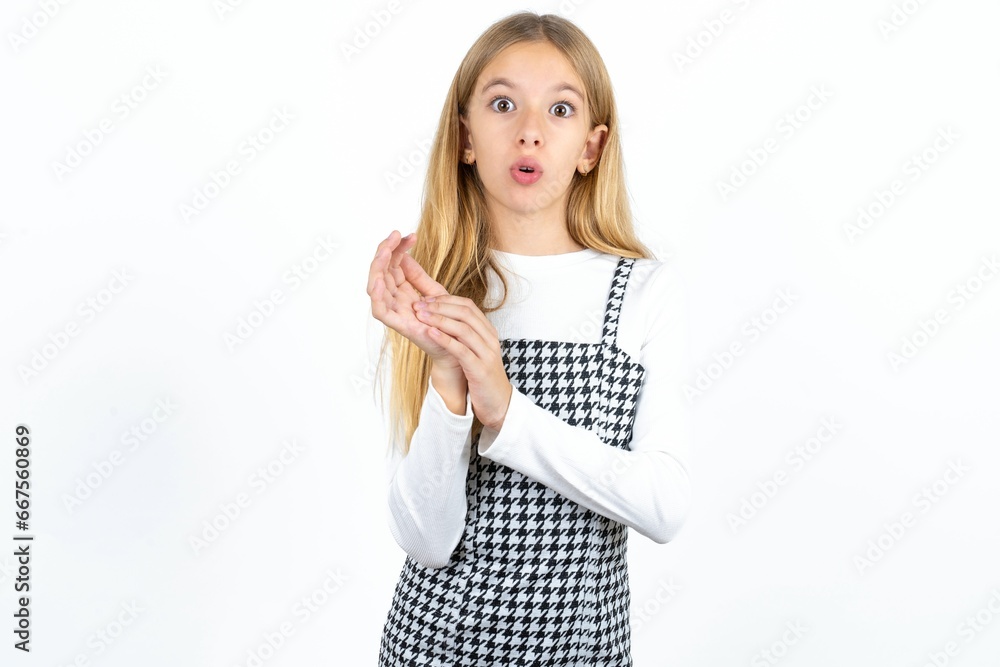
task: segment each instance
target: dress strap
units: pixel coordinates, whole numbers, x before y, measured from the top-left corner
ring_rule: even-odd
[[[606,345],[617,344],[618,321],[629,276],[634,264],[635,258],[620,257],[616,266],[606,306],[603,328],[602,343]]]

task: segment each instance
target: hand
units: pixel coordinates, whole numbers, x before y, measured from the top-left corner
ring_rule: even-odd
[[[431,326],[429,334],[445,352],[459,363],[466,377],[473,410],[484,426],[499,431],[505,418],[513,390],[506,373],[497,331],[473,301],[465,297],[446,294],[432,299],[418,300],[414,305],[419,320]]]
[[[422,296],[448,295],[446,289],[430,277],[419,264],[407,252],[416,242],[415,233],[401,239],[396,229],[380,243],[375,257],[372,262],[366,291],[371,298],[372,315],[378,320],[412,341],[428,355],[439,369],[449,374],[462,375],[460,363],[442,347],[439,340],[429,335],[430,326],[417,318],[413,305]]]

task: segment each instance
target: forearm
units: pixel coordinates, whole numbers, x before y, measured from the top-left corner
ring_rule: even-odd
[[[432,365],[431,372],[431,379],[434,389],[443,400],[449,411],[456,415],[464,416],[466,412],[468,387],[467,380],[462,372],[443,368],[437,365]]]
[[[602,515],[629,526],[658,543],[665,543],[673,539],[685,521],[689,512],[691,491],[687,468],[667,451],[634,451],[617,449],[606,444],[593,432],[581,427],[572,426],[532,402],[521,393],[515,391],[504,425],[499,432],[485,428],[479,443],[479,453],[543,483],[564,496]]]
[[[469,408],[466,415],[453,414],[444,406],[445,397],[438,393],[438,386],[432,375],[424,401],[419,424],[413,435],[408,453],[398,464],[389,484],[388,498],[390,530],[400,547],[418,562],[431,567],[441,567],[446,564],[464,529],[466,512],[465,488],[470,452],[470,437],[472,416],[467,397],[463,395],[463,407]]]

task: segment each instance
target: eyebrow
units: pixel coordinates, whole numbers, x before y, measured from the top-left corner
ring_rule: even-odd
[[[488,81],[479,94],[485,93],[490,88],[494,86],[501,85],[516,90],[517,88],[514,84],[507,79],[501,77],[497,77]],[[551,90],[555,92],[560,92],[566,90],[573,92],[582,100],[587,98],[576,88],[567,82],[562,82],[555,85]]]

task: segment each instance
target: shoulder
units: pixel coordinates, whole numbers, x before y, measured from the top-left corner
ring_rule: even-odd
[[[643,300],[659,301],[662,297],[683,292],[683,283],[680,275],[676,267],[667,261],[650,258],[635,258],[629,275],[627,290],[632,294],[634,299]]]
[[[668,261],[646,258],[636,258],[633,264],[626,291],[627,308],[634,309],[642,322],[643,345],[665,327],[671,326],[686,329],[688,307],[684,282],[675,264]]]
[[[624,310],[629,312],[629,319],[641,314],[647,330],[652,326],[659,315],[666,313],[686,311],[685,289],[683,279],[675,264],[668,260],[661,260],[653,258],[631,258],[632,265],[628,273],[624,297]],[[606,280],[614,274],[623,257],[615,254],[602,253],[589,263],[589,269],[595,276],[599,274]]]

